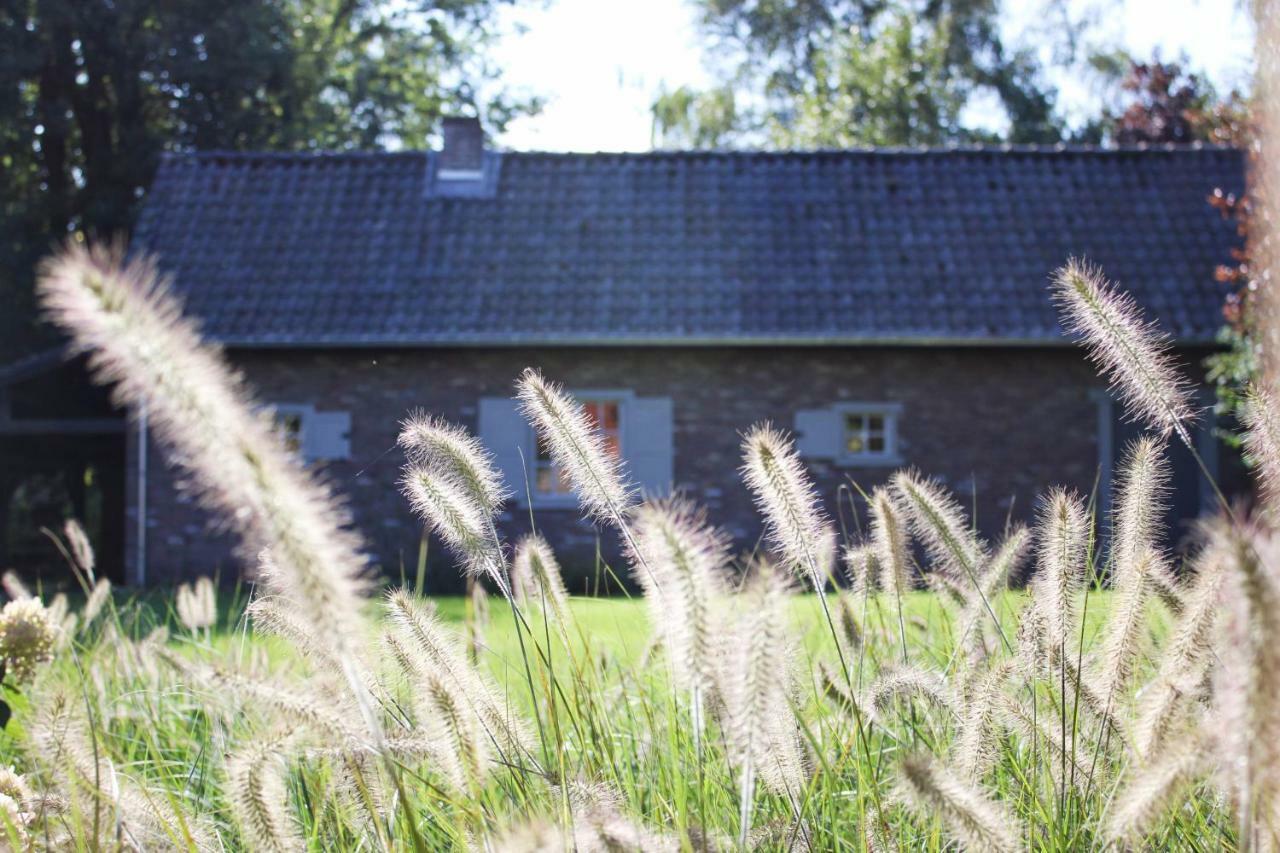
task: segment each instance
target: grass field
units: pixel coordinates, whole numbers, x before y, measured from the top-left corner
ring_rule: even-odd
[[[581,813],[572,785],[546,785],[548,777],[583,783],[585,791],[607,791],[610,820],[637,822],[658,846],[731,850],[741,810],[727,745],[714,727],[695,742],[687,697],[672,688],[644,600],[572,598],[564,623],[531,617],[523,656],[511,609],[500,599],[489,599],[479,617],[468,598],[442,598],[431,601],[443,625],[490,675],[516,716],[528,722],[534,746],[521,771],[487,770],[465,787],[450,789],[430,761],[400,764],[402,789],[414,805],[418,842],[393,810],[383,831],[391,847],[459,848],[487,839],[498,849],[542,849],[515,830],[531,813],[553,818],[560,806]],[[139,600],[118,596],[60,652],[39,678],[38,701],[94,731],[79,742],[42,709],[15,695],[17,718],[0,740],[0,759],[39,780],[52,755],[33,753],[32,744],[58,743],[69,756],[91,745],[157,813],[151,843],[183,847],[181,819],[191,820],[190,841],[199,846],[203,833],[231,846],[263,847],[237,826],[224,779],[226,754],[275,730],[270,720],[280,714],[309,719],[289,702],[315,702],[312,714],[323,716],[326,702],[314,684],[340,686],[283,640],[250,632],[239,605],[224,594],[215,627],[185,629],[165,598],[153,594]],[[757,848],[864,849],[867,827],[883,815],[882,844],[908,849],[942,849],[947,837],[940,823],[916,822],[876,799],[891,792],[893,768],[899,754],[920,749],[942,750],[955,733],[952,709],[909,689],[887,702],[867,698],[868,751],[858,750],[857,718],[822,686],[838,666],[832,637],[816,596],[796,594],[786,600],[786,620],[797,641],[795,711],[806,754],[805,788],[793,799],[766,791],[754,797],[750,845]],[[863,640],[846,646],[856,691],[870,698],[884,672],[901,672],[902,636],[912,671],[956,678],[965,667],[954,653],[958,609],[934,592],[913,592],[904,601],[901,622],[884,595],[830,597],[851,606]],[[294,764],[286,779],[287,819],[296,824],[297,840],[315,849],[368,845],[376,839],[357,793],[309,735],[311,758]],[[1053,781],[1052,762],[1031,763],[1014,740],[993,772],[993,787],[1057,835],[1037,835],[1037,849],[1079,849],[1093,844],[1092,829],[1079,819],[1092,801],[1102,802],[1112,778],[1087,788],[1060,787]],[[1093,649],[1106,622],[1109,594],[1094,591],[1081,599],[1084,648]],[[1005,592],[991,599],[1011,639],[1028,598],[1024,592]],[[1224,839],[1207,801],[1192,826],[1204,838]],[[104,838],[103,827],[90,831],[88,810],[65,816],[77,836]],[[381,665],[396,701],[413,706],[411,688]],[[1185,822],[1154,838],[1182,845]],[[1152,632],[1162,631],[1163,615],[1153,606]],[[1039,709],[1049,719],[1056,713],[1051,699]],[[111,808],[98,821],[119,819]],[[1041,779],[1020,778],[1028,768]]]

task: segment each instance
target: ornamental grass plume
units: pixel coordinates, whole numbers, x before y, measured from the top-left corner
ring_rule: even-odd
[[[102,578],[97,581],[90,592],[81,611],[81,623],[85,628],[98,619],[110,597],[112,587],[109,580]]]
[[[764,560],[755,562],[747,585],[733,602],[735,615],[724,634],[717,675],[718,691],[722,701],[721,714],[730,762],[739,774],[740,842],[749,831],[756,779],[768,789],[796,803],[803,784],[805,768],[792,703],[795,686],[787,613],[789,592],[785,575]]]
[[[880,584],[880,569],[874,546],[865,543],[846,547],[843,553],[843,560],[852,593],[858,595],[877,589]]]
[[[1033,602],[1041,617],[1045,632],[1043,640],[1044,646],[1054,652],[1056,658],[1070,658],[1077,625],[1077,597],[1087,574],[1089,520],[1079,496],[1062,489],[1053,489],[1042,501],[1037,525],[1038,547],[1037,561],[1038,570],[1031,582]]]
[[[960,704],[960,725],[953,747],[953,760],[960,775],[976,784],[995,766],[999,756],[998,730],[1003,687],[1015,671],[1016,663],[1007,660],[989,668],[973,677],[971,689]]]
[[[899,515],[889,490],[879,486],[870,494],[869,505],[871,517],[871,542],[882,588],[895,600],[900,599],[913,589],[906,527]]]
[[[1015,576],[1023,558],[1031,543],[1031,533],[1025,525],[1017,524],[1010,529],[981,573],[977,592],[964,603],[960,617],[960,645],[973,663],[987,655],[987,636],[990,628],[997,627],[990,620],[990,604],[1008,585],[1010,577]]]
[[[354,651],[364,640],[358,603],[368,591],[361,540],[347,528],[348,515],[336,497],[286,451],[274,434],[268,413],[255,414],[241,378],[229,368],[216,348],[203,344],[193,322],[182,317],[179,304],[149,258],[124,262],[122,250],[72,245],[41,265],[38,289],[47,317],[70,335],[75,349],[88,352],[91,369],[100,383],[114,384],[114,397],[121,406],[146,412],[150,429],[192,475],[191,484],[205,504],[240,534],[248,558],[269,547],[277,570],[266,580],[294,606],[335,651],[353,691],[363,691],[362,679],[354,672]]]
[[[568,481],[587,514],[601,522],[612,523],[628,536],[625,516],[635,502],[635,490],[627,481],[622,460],[607,446],[601,433],[580,404],[559,385],[545,379],[539,371],[529,368],[524,371],[516,385],[519,407],[525,418],[532,424],[539,439],[548,450],[560,474]]]
[[[1180,373],[1171,351],[1170,339],[1152,322],[1145,319],[1133,298],[1106,280],[1099,269],[1077,259],[1072,259],[1052,276],[1051,291],[1064,327],[1085,345],[1091,358],[1125,404],[1131,417],[1143,422],[1161,434],[1175,433],[1189,447],[1194,447],[1187,425],[1195,416],[1187,380]]]
[[[1223,587],[1225,606],[1217,648],[1212,718],[1217,738],[1213,748],[1219,759],[1223,781],[1238,811],[1240,846],[1254,848],[1262,841],[1268,849],[1280,841],[1280,578],[1276,577],[1280,559],[1275,533],[1253,518],[1236,525],[1225,519],[1211,528],[1212,545],[1227,557],[1229,569]]]
[[[1125,782],[1109,804],[1109,815],[1105,825],[1104,837],[1108,843],[1122,850],[1127,842],[1141,848],[1143,839],[1169,810],[1184,801],[1184,796],[1208,765],[1205,739],[1199,731],[1193,731],[1188,735],[1170,743],[1158,755],[1134,768]]]
[[[979,787],[962,779],[928,753],[916,753],[904,757],[898,766],[896,798],[911,811],[924,818],[935,817],[941,821],[948,834],[967,850],[997,853],[1020,851],[1025,831],[1013,814]]]
[[[217,617],[216,594],[211,580],[207,577],[200,577],[193,585],[184,583],[178,587],[175,597],[175,607],[180,622],[188,629],[194,631],[210,628],[216,623]]]
[[[1147,550],[1132,561],[1132,565],[1118,579],[1113,594],[1113,601],[1101,643],[1101,652],[1096,665],[1096,690],[1105,697],[1108,704],[1116,704],[1127,689],[1136,669],[1147,632],[1147,608],[1155,589],[1152,577],[1162,558],[1152,550]]]
[[[422,412],[415,412],[403,422],[398,442],[411,461],[437,473],[461,488],[481,511],[492,515],[509,496],[500,476],[494,467],[492,454],[473,436],[460,426]]]
[[[96,556],[88,537],[81,524],[75,518],[70,518],[65,521],[63,528],[64,535],[74,567],[79,573],[81,577],[91,583],[95,581]]]
[[[890,481],[895,499],[909,520],[911,531],[924,545],[933,570],[941,573],[954,589],[961,590],[964,601],[977,590],[981,569],[987,560],[986,545],[973,531],[955,498],[937,483],[913,471],[898,471]]]
[[[19,683],[30,681],[41,665],[52,659],[59,629],[50,619],[42,602],[36,598],[26,598],[8,602],[0,612],[0,658],[3,662],[5,673]]]
[[[1269,507],[1274,514],[1280,502],[1280,405],[1274,392],[1263,385],[1253,385],[1246,391],[1245,402],[1240,411],[1242,421],[1245,428],[1245,447],[1256,467],[1258,478]]]
[[[390,633],[396,637],[406,656],[401,665],[407,662],[414,667],[411,677],[416,677],[419,672],[454,691],[478,721],[488,741],[495,744],[503,760],[509,763],[518,761],[530,752],[530,738],[523,720],[503,701],[487,678],[468,661],[459,641],[422,602],[403,590],[392,590],[387,594],[386,602],[390,623]]]
[[[819,496],[796,452],[790,437],[766,422],[755,426],[746,434],[742,442],[743,462],[741,474],[766,522],[766,538],[789,569],[807,577],[819,594],[825,587],[827,579],[820,565],[820,546],[831,534],[820,507]]]
[[[287,780],[288,767],[286,757],[291,738],[287,734],[253,738],[235,747],[227,759],[227,792],[232,814],[246,843],[255,849],[277,853],[285,853],[305,849],[307,845],[290,807]]]
[[[1135,717],[1133,742],[1136,753],[1142,760],[1151,760],[1167,741],[1180,719],[1188,715],[1196,704],[1213,655],[1213,634],[1222,605],[1222,591],[1229,567],[1230,554],[1223,553],[1221,546],[1227,539],[1214,531],[1214,525],[1224,523],[1220,519],[1200,526],[1203,546],[1193,562],[1194,579],[1185,597],[1185,607],[1164,639],[1156,674],[1140,692]]]
[[[466,573],[472,577],[487,575],[495,582],[505,597],[511,598],[505,556],[493,526],[491,513],[473,499],[466,485],[444,472],[420,463],[410,463],[405,469],[401,482],[403,491],[415,513],[440,537],[459,559]]]
[[[22,579],[14,570],[6,570],[0,577],[0,585],[10,600],[17,600],[34,597]]]
[[[714,609],[727,591],[728,542],[724,535],[709,525],[700,509],[682,499],[674,498],[643,504],[634,511],[632,519],[636,545],[650,571],[636,570],[634,574],[644,592],[652,622],[657,630],[678,688],[692,693],[696,726],[701,726],[703,700],[709,696],[715,680],[715,657],[719,638]]]
[[[532,602],[533,612],[548,612],[563,624],[568,618],[568,593],[565,587],[560,566],[549,544],[544,537],[535,532],[526,535],[517,541],[511,567],[511,577],[513,593],[520,602]]]
[[[1123,585],[1123,575],[1133,570],[1138,559],[1148,551],[1159,557],[1159,545],[1164,529],[1163,519],[1167,508],[1170,474],[1163,441],[1144,435],[1130,443],[1126,450],[1117,480],[1112,521],[1111,557],[1114,587]]]

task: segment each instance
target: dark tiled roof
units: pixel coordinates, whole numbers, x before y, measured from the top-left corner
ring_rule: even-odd
[[[159,170],[139,227],[139,244],[157,253],[209,333],[231,345],[396,345],[472,343],[1059,341],[1061,334],[1045,290],[1046,276],[1072,254],[1098,262],[1182,341],[1208,341],[1219,325],[1221,293],[1212,270],[1227,259],[1235,231],[1205,201],[1216,186],[1239,192],[1244,182],[1241,153],[1216,148],[1131,150],[986,149],[788,153],[503,154],[478,197],[442,197],[431,177],[435,156],[422,153],[303,155],[207,154],[169,157]]]

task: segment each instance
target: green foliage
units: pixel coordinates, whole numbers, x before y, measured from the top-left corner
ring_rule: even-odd
[[[373,148],[400,145],[423,147],[439,115],[444,111],[479,110],[494,128],[538,104],[495,87],[497,72],[485,61],[484,48],[494,34],[494,13],[507,0],[418,0],[396,4],[367,0],[177,0],[20,0],[0,8],[0,214],[0,298],[6,306],[0,331],[0,361],[41,341],[34,330],[30,271],[53,242],[74,229],[108,236],[127,232],[163,151],[197,149],[274,150]]]
[[[1046,142],[1059,140],[1063,130],[1053,112],[1053,92],[1044,84],[1037,61],[1029,52],[1008,50],[998,34],[998,4],[987,0],[865,2],[838,0],[779,3],[768,0],[701,0],[702,26],[720,62],[718,86],[701,93],[683,89],[662,95],[654,106],[655,134],[665,146],[711,146],[746,140],[782,147],[830,147],[860,145],[926,145],[955,141],[992,139],[995,135],[972,126],[965,110],[977,100],[995,101],[1007,115],[1010,126],[1004,138],[1014,142]]]

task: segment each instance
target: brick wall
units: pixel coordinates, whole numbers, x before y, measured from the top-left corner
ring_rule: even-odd
[[[422,532],[396,487],[403,456],[394,446],[400,418],[419,406],[475,429],[479,397],[507,395],[520,371],[531,364],[569,387],[632,389],[638,395],[669,396],[674,402],[675,470],[677,485],[699,500],[744,549],[752,546],[761,531],[748,494],[737,478],[740,433],[762,418],[792,428],[796,410],[852,400],[901,403],[901,454],[906,464],[943,478],[967,506],[975,504],[980,526],[991,535],[997,535],[1008,517],[1029,518],[1037,493],[1056,482],[1090,493],[1099,466],[1097,389],[1102,387],[1076,349],[846,349],[714,348],[648,349],[602,348],[545,350],[319,351],[239,351],[232,355],[263,401],[305,403],[352,412],[351,459],[325,465],[325,477],[344,495],[377,563],[391,577],[413,573]],[[155,452],[148,494],[148,581],[161,583],[195,574],[238,571],[228,536],[210,532],[208,519],[173,483],[173,472]],[[598,543],[607,554],[616,550],[612,533],[598,533],[570,510],[536,510],[537,523],[580,579],[590,573]],[[837,494],[851,480],[867,490],[892,473],[885,468],[845,469],[819,462],[813,470],[830,510],[835,513]],[[436,591],[456,587],[456,577],[446,563],[433,560],[432,577]],[[527,510],[512,510],[501,521],[509,538],[528,528]],[[443,561],[442,549],[433,541],[431,554]],[[847,487],[842,510],[849,519]]]

